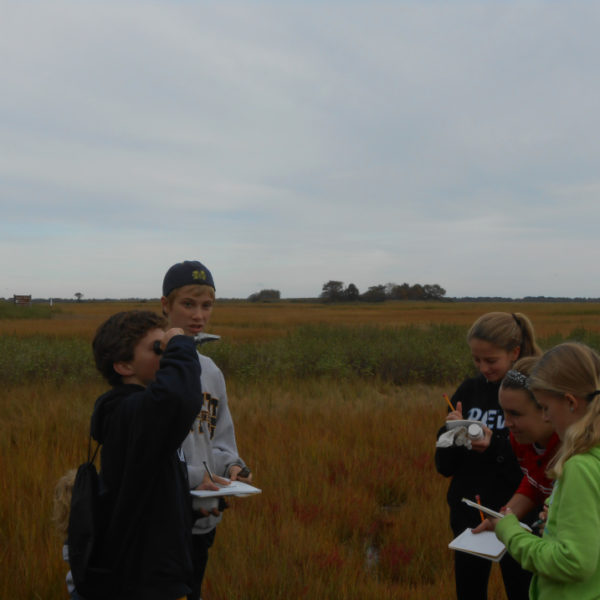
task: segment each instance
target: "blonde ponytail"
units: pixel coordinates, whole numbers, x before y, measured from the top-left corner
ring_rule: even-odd
[[[540,356],[542,352],[535,340],[534,328],[527,316],[522,313],[491,312],[483,315],[472,325],[467,335],[467,341],[477,339],[485,341],[508,352],[520,347],[519,357]]]

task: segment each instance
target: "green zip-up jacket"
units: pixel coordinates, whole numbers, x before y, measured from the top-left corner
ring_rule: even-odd
[[[496,535],[507,547],[508,551],[524,568],[534,572],[530,590],[530,600],[585,600],[600,599],[600,445],[585,453],[573,456],[565,463],[562,476],[556,482],[549,503],[548,519],[541,539],[520,527],[515,515],[508,515],[499,521],[496,527]]]

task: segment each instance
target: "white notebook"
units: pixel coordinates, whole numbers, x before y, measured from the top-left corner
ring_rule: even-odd
[[[191,490],[190,493],[195,496],[202,498],[207,498],[225,496],[247,496],[261,493],[262,490],[241,481],[232,481],[230,484],[222,487],[218,490],[214,491],[210,490]]]
[[[497,562],[502,558],[506,551],[505,545],[497,538],[495,533],[491,531],[485,531],[478,534],[473,534],[470,528],[466,528],[461,534],[451,541],[448,547],[454,550],[465,552],[490,560]]]

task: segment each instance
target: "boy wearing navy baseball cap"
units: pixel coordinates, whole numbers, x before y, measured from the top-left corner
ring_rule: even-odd
[[[212,289],[212,295],[214,299],[215,286],[211,272],[199,261],[183,261],[172,266],[165,275],[163,282],[163,297],[168,298],[172,291],[190,285],[202,285]]]
[[[197,352],[201,368],[202,408],[182,446],[187,463],[190,488],[193,489],[206,482],[207,475],[206,466],[218,476],[250,482],[252,475],[238,454],[233,422],[229,409],[225,382],[222,372],[210,358]],[[207,267],[198,261],[184,261],[171,266],[164,277],[161,302],[163,313],[167,318],[170,326],[181,328],[187,336],[195,336],[206,331],[215,302],[215,284],[211,273]],[[208,558],[208,551],[214,540],[217,525],[223,516],[217,508],[208,511],[196,505],[199,515],[193,526],[194,590],[190,598],[195,600],[200,598],[202,582]]]

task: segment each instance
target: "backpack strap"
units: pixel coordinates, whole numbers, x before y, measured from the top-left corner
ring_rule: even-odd
[[[96,448],[94,449],[93,456],[91,452],[92,440],[92,436],[90,431],[90,434],[88,442],[88,457],[87,462],[91,464],[92,463],[94,463],[98,450],[100,446],[100,442],[96,442]]]

